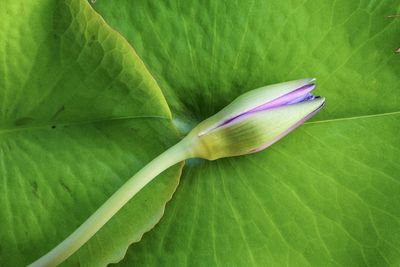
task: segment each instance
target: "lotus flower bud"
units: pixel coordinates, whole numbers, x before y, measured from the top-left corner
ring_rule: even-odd
[[[271,145],[287,134],[312,116],[323,107],[325,99],[320,97],[312,96],[311,91],[316,87],[312,83],[315,79],[302,79],[263,87],[247,92],[236,99],[230,104],[216,114],[202,122],[189,133],[188,137],[195,146],[195,156],[211,160],[257,152]]]
[[[193,157],[199,157],[211,160],[215,159],[252,153],[262,150],[277,141],[321,109],[324,103],[324,99],[312,95],[311,91],[315,86],[311,83],[314,79],[305,79],[263,87],[249,92],[239,97],[229,105],[213,116],[203,121],[188,134],[185,138],[153,160],[130,179],[90,217],[68,237],[54,248],[29,266],[55,266],[61,263],[84,244],[121,208],[138,192],[165,169],[183,160]]]

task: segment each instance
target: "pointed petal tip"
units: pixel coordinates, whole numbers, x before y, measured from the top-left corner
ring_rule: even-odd
[[[310,77],[312,78],[306,78],[307,81],[308,79],[308,83],[312,83],[317,80],[316,79],[315,77]]]
[[[313,100],[311,101],[318,101],[316,102],[317,106],[314,112],[315,113],[321,110],[325,105],[325,97],[321,97],[319,96]]]
[[[312,100],[310,101],[317,103],[321,108],[325,103],[325,97],[318,96],[316,97]]]
[[[316,81],[316,78],[310,77],[312,78],[305,78],[293,81],[292,82],[294,86],[294,87],[298,88],[307,86],[313,84],[314,81]]]

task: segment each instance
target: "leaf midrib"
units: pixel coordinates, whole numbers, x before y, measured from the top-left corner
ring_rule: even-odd
[[[3,128],[0,127],[0,134],[4,134],[7,133],[20,131],[37,130],[48,128],[50,128],[53,126],[76,126],[92,124],[106,122],[116,121],[120,120],[143,119],[156,119],[171,120],[170,118],[162,116],[158,116],[154,115],[155,116],[124,116],[108,118],[103,118],[91,120],[87,120],[72,122],[62,122],[46,123],[42,124],[17,127]]]
[[[99,119],[82,121],[61,123],[57,122],[36,125],[32,125],[25,127],[0,128],[0,134],[3,134],[12,132],[34,130],[38,130],[47,128],[51,128],[53,126],[75,126],[92,124],[96,123],[116,121],[120,120],[141,119],[156,119],[171,120],[170,118],[162,116],[152,115],[154,116],[124,116],[109,118],[103,118]],[[324,120],[320,120],[308,122],[305,122],[304,125],[312,124],[327,123],[333,122],[372,118],[389,116],[394,115],[400,115],[400,111],[396,111],[392,112],[382,113],[377,114],[357,116],[337,118]]]
[[[392,115],[396,115],[400,114],[400,111],[396,111],[392,112],[382,113],[367,115],[356,116],[348,117],[338,118],[323,120],[321,120],[306,122],[303,124],[310,124],[327,123],[331,122],[344,121],[360,119],[364,119],[371,118],[388,116]]]

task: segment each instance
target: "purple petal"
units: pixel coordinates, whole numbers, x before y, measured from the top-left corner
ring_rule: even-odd
[[[217,126],[218,127],[222,126],[237,120],[244,115],[246,115],[257,112],[275,108],[280,107],[285,105],[298,103],[307,100],[311,100],[315,98],[315,97],[309,93],[315,88],[315,84],[308,84],[278,98],[247,111],[229,119]]]
[[[309,93],[299,97],[287,103],[287,105],[294,104],[305,101],[310,101],[316,98],[315,97],[315,96],[310,93],[312,92],[309,92]]]
[[[261,111],[278,107],[289,104],[294,104],[303,101],[308,95],[315,87],[315,84],[310,84],[299,88],[270,102],[266,103],[251,110],[245,113]]]

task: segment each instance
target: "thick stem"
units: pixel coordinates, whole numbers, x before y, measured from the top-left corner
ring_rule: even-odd
[[[46,254],[27,267],[35,267],[56,266],[61,263],[79,249],[83,245],[108,221],[136,194],[159,174],[171,166],[190,157],[187,144],[187,140],[184,139],[167,150],[149,163],[126,182],[94,213],[79,227],[69,236],[58,245]]]

